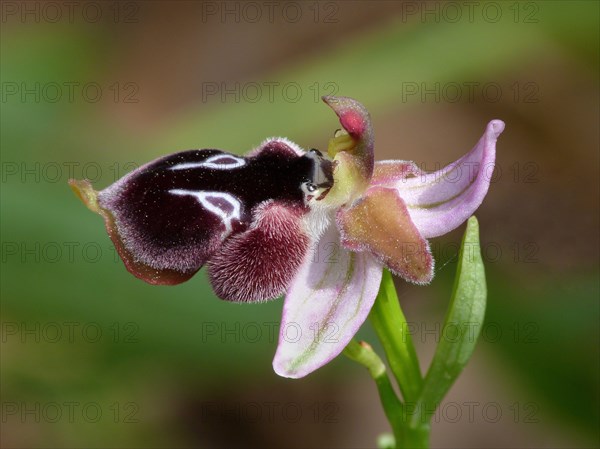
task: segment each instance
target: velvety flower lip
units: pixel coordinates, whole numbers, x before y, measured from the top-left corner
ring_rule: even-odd
[[[89,208],[103,217],[107,231],[127,269],[137,277],[149,283],[173,285],[187,280],[207,263],[209,267],[209,277],[216,293],[223,299],[239,302],[258,302],[276,298],[284,293],[301,264],[309,247],[310,239],[306,216],[319,197],[326,195],[333,182],[333,166],[316,150],[307,152],[285,138],[273,138],[265,141],[245,157],[214,149],[192,150],[172,154],[148,163],[128,174],[104,190],[96,191],[88,181],[70,180],[71,188]]]
[[[454,229],[468,219],[480,205],[488,190],[495,161],[496,140],[505,127],[501,120],[493,120],[488,125],[482,137],[472,150],[460,159],[435,173],[423,173],[414,163],[403,161],[384,161],[375,163],[367,186],[358,197],[337,207],[335,220],[306,257],[285,298],[278,348],[273,361],[274,372],[284,377],[301,378],[338,356],[366,319],[377,295],[384,266],[407,281],[422,284],[430,282],[433,277],[434,262],[426,238],[442,235]],[[355,141],[365,129],[373,130],[363,124],[368,117],[360,103],[344,102],[345,107],[335,109],[336,102],[328,98],[325,102],[334,108],[346,132]],[[353,147],[341,141],[339,151],[332,151],[337,161],[341,155],[350,159]],[[334,172],[335,183],[339,181],[340,172]],[[328,254],[336,257],[323,258]]]

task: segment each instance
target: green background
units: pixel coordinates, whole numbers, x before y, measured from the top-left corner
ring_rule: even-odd
[[[2,447],[373,447],[376,435],[388,430],[368,373],[341,357],[303,380],[277,378],[271,367],[282,300],[254,306],[223,303],[213,295],[204,272],[176,287],[151,287],[129,275],[116,256],[99,217],[86,210],[67,187],[68,177],[89,177],[102,189],[135,166],[171,152],[191,148],[220,148],[243,154],[269,136],[285,136],[305,147],[324,148],[339,123],[318,96],[333,93],[358,98],[371,112],[376,134],[376,157],[413,160],[427,170],[442,166],[470,150],[492,118],[504,119],[507,128],[498,141],[497,176],[478,214],[489,285],[487,324],[472,361],[434,418],[433,447],[593,447],[598,445],[598,317],[598,71],[599,11],[597,2],[371,2],[254,2],[161,2],[72,2],[72,16],[66,2],[3,2],[1,30],[1,241],[1,355]],[[415,339],[424,369],[430,361],[451,289],[461,228],[432,242],[437,258],[437,276],[429,288],[397,282],[401,304],[415,331]],[[360,335],[371,342],[374,334],[366,325]]]

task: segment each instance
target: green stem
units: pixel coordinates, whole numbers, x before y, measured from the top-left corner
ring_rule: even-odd
[[[415,403],[420,395],[423,382],[418,360],[406,320],[400,306],[391,273],[384,268],[380,290],[369,317],[374,328],[383,346],[392,371],[406,403]]]
[[[420,396],[424,384],[408,324],[400,306],[391,273],[384,269],[381,286],[369,317],[385,351],[390,366],[406,403],[399,400],[387,374],[385,364],[367,343],[351,341],[345,349],[344,354],[367,368],[375,381],[384,410],[393,430],[396,448],[429,448],[430,425],[428,420],[415,419],[415,414],[420,415],[420,410],[414,407]]]
[[[401,435],[401,439],[397,441],[397,448],[399,449],[403,448],[418,449],[425,449],[429,448],[430,424],[423,424],[416,427],[409,427],[408,425],[404,426]]]
[[[401,425],[404,420],[406,413],[404,406],[398,398],[388,377],[385,365],[369,344],[361,341],[351,340],[344,350],[343,354],[367,368],[371,376],[375,381],[383,408],[386,416],[392,427],[396,443],[404,438],[402,434],[403,430]]]
[[[350,359],[359,363],[368,369],[371,376],[375,381],[385,414],[392,427],[396,448],[427,448],[429,441],[429,426],[419,425],[415,427],[411,427],[411,419],[410,412],[398,398],[389,378],[387,374],[385,365],[369,344],[365,342],[357,342],[353,339],[342,352]]]

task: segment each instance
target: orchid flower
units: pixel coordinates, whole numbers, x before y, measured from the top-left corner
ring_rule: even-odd
[[[348,97],[323,97],[338,116],[343,129],[337,131],[325,155],[315,148],[307,151],[285,138],[269,138],[244,157],[214,149],[190,150],[163,157],[134,170],[104,190],[96,192],[88,181],[69,181],[72,188],[90,209],[102,215],[109,235],[129,272],[151,284],[176,284],[187,280],[206,264],[213,289],[221,299],[239,302],[261,302],[285,295],[278,347],[273,362],[274,371],[283,377],[302,378],[339,355],[365,321],[379,291],[383,267],[409,282],[427,285],[433,278],[434,262],[427,240],[455,229],[473,214],[487,193],[495,160],[495,143],[505,124],[499,120],[491,120],[479,141],[468,154],[437,172],[424,173],[414,163],[396,160],[374,162],[374,134],[369,114],[362,104]]]

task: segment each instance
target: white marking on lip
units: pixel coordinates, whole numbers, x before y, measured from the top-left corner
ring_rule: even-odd
[[[232,221],[241,219],[241,203],[239,199],[229,193],[214,191],[192,191],[180,189],[171,189],[168,193],[181,196],[191,196],[195,197],[203,208],[219,217],[222,221],[228,233],[232,232]],[[216,199],[218,204],[219,201],[223,201],[231,206],[230,210],[225,209],[209,199]]]
[[[190,162],[177,164],[169,168],[171,170],[180,170],[198,168],[209,168],[223,170],[228,170],[241,167],[246,165],[246,160],[235,156],[222,154],[218,154],[210,157],[201,162]]]

